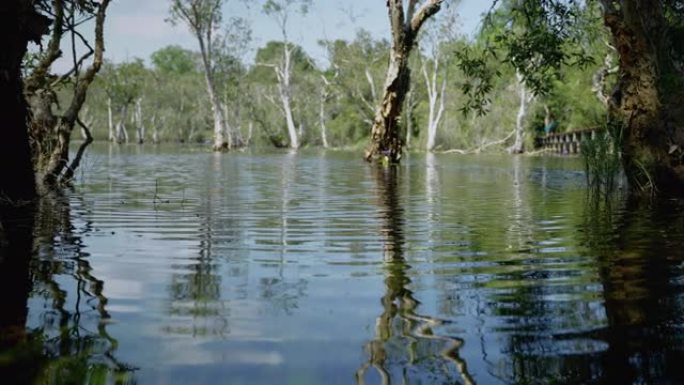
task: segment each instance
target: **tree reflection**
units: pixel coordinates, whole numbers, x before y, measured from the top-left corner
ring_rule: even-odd
[[[217,153],[211,159],[211,167],[207,169],[208,179],[212,182],[206,186],[205,195],[200,207],[198,232],[199,246],[199,254],[187,265],[174,266],[175,271],[171,279],[169,313],[177,319],[175,325],[165,327],[164,331],[175,334],[197,336],[217,335],[225,337],[229,332],[228,314],[229,310],[225,307],[221,297],[221,290],[222,280],[219,271],[219,266],[216,260],[221,241],[220,235],[229,240],[239,238],[222,227],[238,228],[230,223],[226,226],[220,222],[229,220],[221,218],[221,213],[214,205],[221,202],[221,192],[217,181],[222,179],[222,157]],[[191,319],[190,325],[185,322],[187,318]]]
[[[659,201],[648,205],[632,200],[611,202],[590,199],[586,204],[586,212],[576,234],[580,234],[579,243],[584,246],[599,286],[594,288],[594,282],[578,282],[558,295],[578,294],[563,300],[555,296],[553,282],[544,282],[516,289],[512,295],[515,306],[497,310],[499,315],[509,316],[505,329],[505,361],[495,365],[506,383],[547,383],[664,384],[684,383],[684,372],[679,368],[684,359],[682,326],[684,322],[684,207],[681,202]],[[591,298],[593,291],[598,298]]]
[[[603,288],[607,326],[595,333],[609,344],[608,350],[601,356],[602,376],[606,383],[684,383],[684,372],[681,368],[684,357],[682,346],[684,318],[684,209],[682,202],[663,200],[647,203],[630,198],[617,216],[613,211],[594,205],[588,217],[587,242],[605,247],[594,247],[598,255],[599,272]],[[595,238],[603,237],[603,243]],[[599,224],[600,229],[592,227]]]
[[[404,256],[404,211],[400,199],[398,184],[400,170],[396,166],[385,168],[372,168],[375,175],[380,218],[382,225],[381,231],[384,240],[383,255],[385,278],[385,292],[381,299],[382,311],[375,324],[375,338],[366,344],[368,359],[356,372],[356,384],[365,384],[369,369],[373,368],[378,372],[382,384],[403,383],[453,383],[458,376],[467,384],[474,384],[473,378],[468,374],[466,363],[459,355],[459,350],[464,342],[459,338],[435,334],[434,329],[449,322],[420,314],[416,311],[420,304],[410,289],[411,281],[409,274],[410,266]]]
[[[135,369],[114,357],[118,342],[108,333],[106,326],[110,316],[106,310],[107,299],[104,294],[104,283],[95,277],[82,245],[82,235],[90,231],[88,222],[77,229],[73,224],[69,204],[63,196],[43,197],[37,206],[3,207],[0,211],[4,240],[0,248],[0,349],[0,377],[4,383],[19,384],[47,383],[54,384],[132,384],[136,382],[132,374]],[[36,313],[29,317],[29,300],[42,302],[42,307],[31,305],[31,311]]]
[[[261,278],[259,282],[260,290],[260,297],[268,302],[270,310],[290,315],[299,307],[299,299],[305,295],[307,284],[306,280],[295,277],[288,277],[286,273],[286,258],[288,253],[292,253],[303,241],[291,240],[290,232],[294,221],[290,218],[293,214],[296,204],[293,192],[297,176],[297,150],[288,150],[284,155],[280,170],[280,211],[279,216],[280,222],[278,256],[278,261],[272,263],[275,273],[270,276]]]

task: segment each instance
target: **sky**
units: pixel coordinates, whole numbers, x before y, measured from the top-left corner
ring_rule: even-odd
[[[167,45],[176,44],[188,49],[197,50],[197,43],[185,25],[174,26],[166,21],[169,15],[169,0],[116,0],[111,3],[106,19],[105,32],[106,47],[105,58],[116,63],[137,58],[148,60],[151,53]],[[358,29],[362,28],[369,31],[375,38],[389,38],[389,24],[387,18],[386,0],[314,0],[312,7],[306,16],[293,15],[289,21],[288,32],[290,40],[301,45],[318,63],[325,63],[325,50],[317,44],[320,39],[352,39]],[[223,15],[226,19],[232,16],[242,17],[248,20],[252,28],[252,50],[245,55],[245,60],[249,62],[253,57],[257,48],[272,40],[282,40],[281,34],[275,20],[261,12],[262,0],[247,1],[227,0]],[[465,34],[470,34],[478,28],[482,13],[487,11],[491,5],[491,0],[463,0],[458,4],[456,9],[460,17],[460,30]]]

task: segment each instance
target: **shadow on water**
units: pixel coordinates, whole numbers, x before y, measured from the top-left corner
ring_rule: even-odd
[[[373,168],[376,190],[378,210],[382,226],[381,231],[384,244],[383,253],[385,294],[381,297],[382,312],[375,321],[375,338],[365,345],[367,360],[355,373],[356,384],[363,385],[370,376],[369,369],[374,367],[380,378],[380,383],[384,385],[395,383],[409,384],[416,383],[452,383],[459,377],[464,384],[475,384],[474,380],[468,372],[466,362],[458,355],[463,343],[461,338],[437,334],[434,330],[448,323],[448,321],[421,314],[417,311],[420,305],[410,288],[412,282],[409,272],[411,267],[404,256],[404,229],[405,221],[399,185],[399,179],[403,170],[397,167],[381,168]]]
[[[588,206],[587,226],[584,230],[588,243],[600,244],[596,237],[609,240],[604,247],[595,247],[600,278],[603,288],[607,327],[594,333],[609,344],[609,348],[601,357],[603,372],[601,378],[603,383],[642,383],[677,384],[684,383],[684,370],[680,367],[684,361],[684,330],[682,330],[684,309],[684,202],[665,200],[646,203],[628,198],[619,213],[615,213],[611,206],[592,204]]]
[[[104,282],[93,275],[88,256],[82,246],[82,236],[92,230],[87,222],[78,228],[73,225],[69,204],[62,196],[47,196],[36,205],[0,208],[3,238],[0,247],[0,369],[1,382],[11,384],[135,384],[134,368],[118,360],[115,356],[118,342],[107,331],[109,315],[106,309],[107,299],[104,293]]]
[[[537,325],[526,333],[522,329],[509,335],[506,343],[507,361],[512,363],[507,374],[499,376],[504,382],[519,384],[684,384],[684,331],[682,327],[684,319],[684,204],[680,201],[661,201],[645,203],[631,199],[606,200],[589,197],[584,208],[583,221],[577,225],[578,241],[592,257],[601,299],[599,306],[592,306],[587,303],[576,303],[574,309],[564,309],[562,317],[568,326],[564,328],[552,327],[561,320],[553,317],[554,300],[544,298],[543,293],[536,293],[530,289],[520,289],[517,293],[518,312],[525,308],[526,317],[549,317],[548,327]]]

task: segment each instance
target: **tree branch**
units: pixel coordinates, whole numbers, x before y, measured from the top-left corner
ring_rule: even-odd
[[[86,149],[93,141],[93,138],[87,124],[81,121],[78,117],[76,120],[81,127],[86,137],[84,141],[80,146],[74,158],[71,163],[67,168],[62,178],[62,182],[70,182],[73,178],[74,172],[79,166]]]
[[[71,125],[76,121],[79,112],[85,101],[88,88],[93,81],[97,73],[100,69],[103,61],[104,45],[104,23],[106,14],[106,10],[111,0],[103,0],[98,6],[96,15],[95,36],[95,48],[93,61],[91,65],[84,74],[82,78],[78,80],[72,101],[64,116],[64,117]]]
[[[403,0],[388,0],[387,4],[389,8],[388,11],[392,33],[393,39],[393,45],[396,47],[402,47],[405,38],[404,17],[403,4]]]
[[[53,0],[54,14],[53,27],[49,42],[46,51],[39,62],[25,82],[27,93],[31,94],[39,89],[43,86],[43,82],[48,78],[47,74],[51,66],[62,54],[60,47],[61,40],[64,32],[64,13],[63,0]]]
[[[415,37],[425,21],[430,17],[435,14],[441,9],[441,5],[444,0],[428,0],[413,17],[411,20],[410,27],[411,32]]]

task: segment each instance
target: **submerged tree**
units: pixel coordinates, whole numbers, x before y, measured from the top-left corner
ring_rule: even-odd
[[[426,20],[439,11],[444,0],[428,0],[418,9],[418,0],[408,0],[405,9],[403,0],[389,0],[387,3],[392,35],[392,45],[382,100],[376,111],[371,131],[371,143],[365,155],[367,161],[380,157],[391,162],[398,162],[401,156],[403,144],[399,122],[405,97],[410,88],[410,77],[409,58],[411,51],[415,44],[420,29]]]
[[[183,21],[188,26],[198,42],[205,76],[206,85],[214,121],[214,140],[213,149],[217,151],[240,146],[241,144],[234,141],[234,135],[231,127],[226,121],[217,90],[215,68],[216,43],[222,19],[222,6],[225,0],[172,0],[171,9],[171,22]]]
[[[119,143],[128,142],[129,138],[128,132],[126,126],[129,116],[129,108],[134,105],[136,106],[136,114],[142,95],[146,70],[141,59],[135,59],[133,61],[116,65],[106,65],[106,70],[103,70],[103,76],[104,86],[107,97],[109,121],[110,140]],[[118,122],[114,125],[112,116],[112,106],[118,112],[119,118]],[[139,130],[139,124],[136,125]]]
[[[78,117],[85,103],[87,92],[103,62],[104,44],[104,25],[106,10],[111,0],[95,1],[52,0],[38,3],[39,8],[53,17],[51,33],[46,48],[40,50],[30,68],[24,87],[24,91],[30,104],[31,118],[29,133],[31,139],[34,161],[37,165],[43,184],[48,187],[54,186],[61,181],[69,181],[73,176],[74,169],[78,167],[84,146],[69,165],[69,147],[71,134],[77,123],[90,136],[86,125]],[[70,37],[72,47],[71,58],[73,67],[60,77],[51,73],[51,67],[62,55],[61,46],[63,39]],[[78,29],[86,20],[95,18],[94,33],[94,48]],[[71,88],[72,93],[61,113],[54,110],[59,107],[56,92],[60,88]],[[76,48],[78,44],[85,46],[86,52],[79,56]],[[91,65],[84,70],[84,63],[92,56]]]
[[[289,42],[287,29],[289,17],[292,11],[291,6],[300,5],[300,14],[305,14],[312,0],[267,0],[263,7],[264,12],[275,19],[282,35],[283,41],[283,45],[282,56],[276,64],[271,65],[275,72],[277,78],[278,92],[286,122],[289,139],[289,146],[297,149],[300,145],[300,138],[303,134],[297,131],[293,115],[292,100],[292,66],[293,68],[292,57],[293,53],[297,47]],[[300,123],[300,131],[302,127]]]

